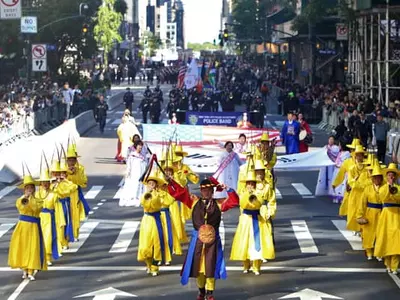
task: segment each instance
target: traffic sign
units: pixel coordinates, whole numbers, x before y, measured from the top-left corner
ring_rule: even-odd
[[[37,33],[37,17],[35,16],[28,17],[28,16],[26,17],[22,17],[21,20],[21,33]]]
[[[22,12],[21,5],[21,0],[0,0],[0,19],[20,19],[21,17],[21,10]]]
[[[336,37],[338,41],[343,41],[348,40],[348,28],[346,24],[342,23],[337,23],[336,26]]]
[[[33,44],[31,54],[32,52],[32,71],[37,72],[43,72],[47,71],[47,51],[46,44]]]

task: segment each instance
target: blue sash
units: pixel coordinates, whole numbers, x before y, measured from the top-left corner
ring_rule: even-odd
[[[260,213],[260,211],[258,210],[253,210],[243,209],[243,214],[250,215],[252,218],[253,231],[255,247],[256,251],[260,251],[261,249],[260,234],[260,230],[258,220],[258,216]]]
[[[400,204],[394,203],[384,203],[383,206],[383,208],[388,208],[395,207],[400,208]]]
[[[67,240],[68,241],[73,242],[74,240],[73,230],[72,225],[71,215],[70,206],[70,197],[66,197],[68,198],[63,198],[59,200],[62,205],[66,225],[64,229],[64,235]]]
[[[173,252],[173,239],[172,228],[170,212],[169,208],[163,208],[162,207],[161,212],[164,212],[166,218],[168,237],[168,244],[170,251],[171,256]]]
[[[191,271],[194,258],[195,250],[198,237],[198,231],[193,229],[192,233],[192,237],[188,249],[187,255],[183,266],[181,278],[181,284],[186,285],[189,281]],[[219,231],[216,231],[217,253],[215,270],[214,277],[216,279],[226,279],[227,277],[226,267],[224,259],[224,255],[222,247],[221,239],[220,238]]]
[[[382,209],[383,207],[383,205],[381,204],[367,202],[367,207],[369,208]]]
[[[163,231],[161,219],[161,213],[159,212],[155,212],[151,213],[149,212],[145,212],[145,214],[150,216],[154,217],[156,222],[158,233],[161,248],[162,256],[162,260],[164,263],[165,259],[165,249]]]
[[[37,224],[39,232],[39,236],[40,252],[40,256],[41,266],[43,269],[44,259],[44,250],[43,235],[42,230],[40,224],[40,218],[38,218],[26,215],[20,215],[19,218],[20,221],[22,221]]]
[[[51,217],[51,222],[52,240],[52,257],[55,259],[59,259],[58,245],[57,236],[56,225],[55,214],[55,210],[51,210],[46,208],[42,208],[42,213],[49,213]]]
[[[88,215],[90,211],[90,208],[88,203],[83,194],[82,189],[79,185],[78,187],[78,191],[79,199],[82,203],[84,208],[85,214],[85,216],[89,216]]]

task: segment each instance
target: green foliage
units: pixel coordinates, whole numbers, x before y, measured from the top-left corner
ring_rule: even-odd
[[[220,49],[218,45],[213,45],[212,43],[208,42],[202,43],[204,44],[196,43],[190,43],[189,41],[187,48],[191,49],[194,51],[211,50],[218,50]]]
[[[142,54],[147,56],[150,57],[155,56],[157,50],[162,46],[162,42],[160,38],[149,31],[146,31],[143,35],[142,40],[140,46],[143,50]]]
[[[96,24],[94,28],[94,37],[98,44],[103,50],[104,63],[107,67],[108,63],[108,54],[110,53],[115,42],[121,42],[122,38],[119,33],[119,29],[122,22],[122,16],[120,13],[116,12],[114,8],[115,0],[103,0],[103,5],[100,6],[97,12],[95,19]]]

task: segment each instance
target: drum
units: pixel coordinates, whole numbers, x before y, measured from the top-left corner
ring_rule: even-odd
[[[299,140],[302,141],[306,138],[307,135],[307,131],[305,130],[301,130],[299,136]]]

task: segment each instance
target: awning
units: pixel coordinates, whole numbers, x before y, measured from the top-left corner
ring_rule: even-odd
[[[277,25],[285,23],[292,20],[296,17],[296,13],[293,10],[286,7],[285,7],[272,14],[268,16],[267,17],[268,23],[271,24]]]

